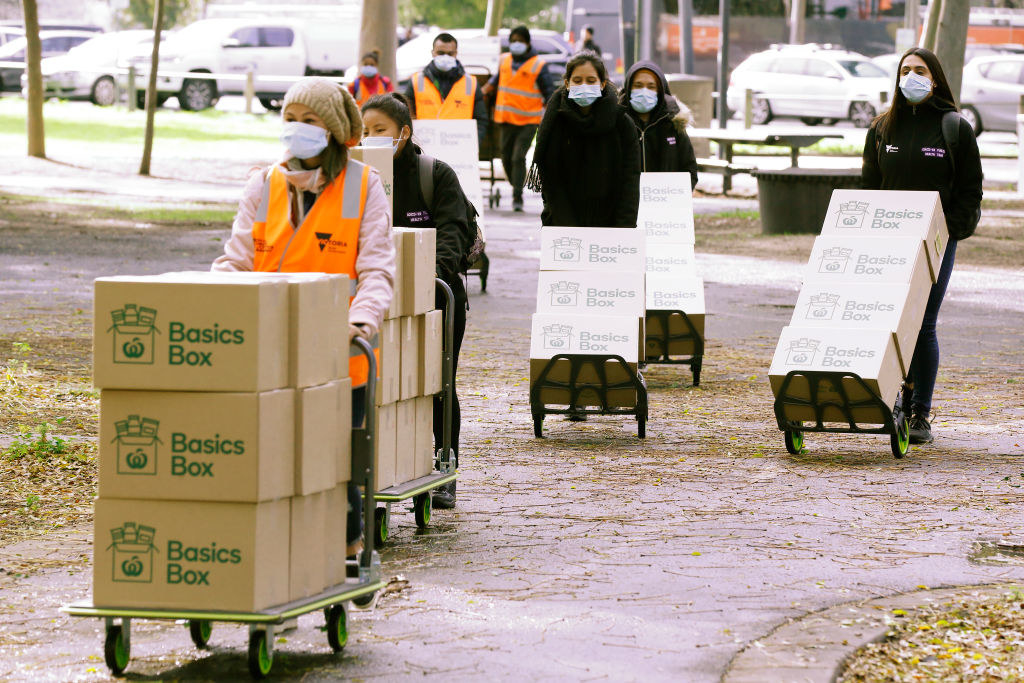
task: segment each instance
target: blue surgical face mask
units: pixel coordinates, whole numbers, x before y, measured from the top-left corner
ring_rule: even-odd
[[[913,104],[917,104],[923,101],[932,92],[932,81],[926,77],[913,72],[909,72],[900,80],[899,87],[908,101]]]
[[[658,94],[656,90],[651,90],[647,88],[639,88],[631,90],[630,99],[630,105],[637,113],[647,113],[654,109],[658,102]]]
[[[588,107],[601,97],[602,93],[602,89],[600,84],[583,84],[581,85],[570,85],[568,89],[568,97],[578,105],[582,107]]]
[[[528,44],[521,42],[518,41],[514,42],[510,42],[509,47],[510,53],[516,56],[520,56],[524,54],[528,51]]]
[[[371,65],[363,65],[360,69],[361,75],[366,78],[374,78],[378,73],[378,67]]]
[[[433,65],[441,72],[447,72],[456,67],[457,63],[457,59],[450,55],[438,55],[433,58]]]
[[[318,156],[328,145],[328,131],[317,126],[297,121],[285,122],[280,137],[282,143],[294,158],[307,159]]]

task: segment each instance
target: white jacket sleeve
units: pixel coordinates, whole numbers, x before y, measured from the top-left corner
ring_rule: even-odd
[[[356,270],[358,281],[356,295],[350,306],[349,321],[370,327],[374,335],[379,329],[392,300],[396,267],[394,246],[392,238],[390,208],[379,174],[371,169],[368,185],[366,203],[360,229]]]
[[[253,223],[260,201],[266,173],[261,169],[252,171],[247,181],[232,227],[232,232],[224,246],[224,253],[213,262],[210,271],[252,271],[254,262]]]

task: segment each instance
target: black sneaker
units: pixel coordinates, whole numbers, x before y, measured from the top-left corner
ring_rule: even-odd
[[[432,492],[432,507],[438,509],[451,509],[455,507],[456,501],[456,482],[453,481],[436,489]]]
[[[514,197],[512,204],[514,212],[524,212],[524,203],[522,197]]]
[[[912,444],[924,444],[933,442],[933,437],[927,412],[915,408],[910,420],[909,441]]]

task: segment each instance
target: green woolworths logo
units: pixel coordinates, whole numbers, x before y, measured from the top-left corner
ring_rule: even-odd
[[[153,554],[156,550],[154,542],[156,532],[154,528],[126,521],[122,526],[111,529],[112,544],[107,549],[112,551],[112,580],[116,582],[151,583],[153,576]]]
[[[117,445],[117,473],[125,475],[157,475],[157,451],[160,441],[158,437],[159,421],[130,414],[126,419],[115,422],[117,434],[114,441]]]
[[[154,364],[154,347],[155,333],[159,333],[159,329],[155,326],[157,311],[151,308],[140,307],[135,304],[127,304],[122,308],[111,311],[112,324],[108,331],[113,333],[113,362],[119,364]]]

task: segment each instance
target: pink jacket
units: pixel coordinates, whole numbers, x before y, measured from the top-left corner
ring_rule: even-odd
[[[355,297],[350,306],[348,321],[368,326],[374,335],[379,330],[393,295],[395,271],[395,254],[391,234],[391,221],[389,204],[378,173],[371,169],[364,214],[360,230],[356,268],[358,283]],[[252,271],[254,259],[253,224],[260,200],[268,169],[254,169],[249,176],[233,224],[231,234],[225,245],[224,254],[216,259],[211,267],[211,271]],[[324,184],[319,168],[310,170],[303,169],[293,158],[283,170],[291,191],[293,224],[298,225],[302,220],[302,200],[297,191],[320,191]]]

